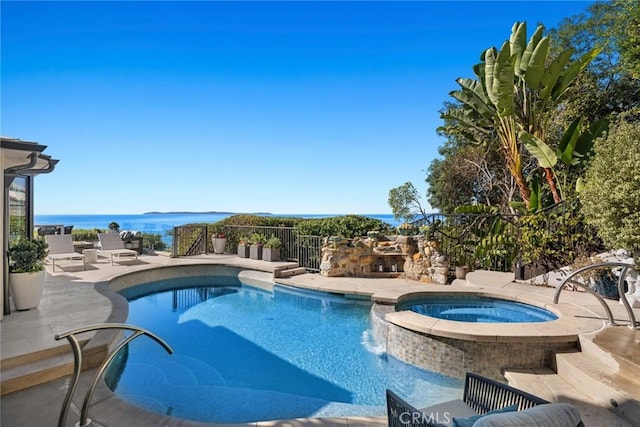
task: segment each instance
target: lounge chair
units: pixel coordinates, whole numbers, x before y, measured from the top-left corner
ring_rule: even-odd
[[[412,406],[390,390],[386,390],[388,423],[389,427],[435,427],[455,425],[473,425],[479,427],[511,426],[515,425],[543,427],[548,426],[584,427],[579,411],[575,406],[567,403],[550,403],[540,398],[505,384],[469,372],[466,376],[463,400],[453,400],[428,407],[420,410]]]
[[[113,266],[115,262],[119,262],[124,259],[133,259],[137,260],[138,255],[137,251],[131,249],[127,249],[124,247],[124,243],[121,239],[119,233],[98,233],[99,243],[100,247],[98,251],[98,255],[109,257]]]
[[[83,263],[83,268],[86,269],[86,260],[84,254],[75,252],[71,234],[52,234],[44,236],[48,246],[48,250],[47,259],[51,261],[53,265],[53,271],[55,271],[56,265],[56,261],[61,260],[81,260]]]

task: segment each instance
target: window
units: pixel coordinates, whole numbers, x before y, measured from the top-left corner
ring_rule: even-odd
[[[29,204],[28,197],[28,192],[29,178],[25,176],[17,176],[10,185],[9,190],[9,204],[8,208],[9,214],[9,242],[10,244],[22,237],[28,237],[27,228],[28,208]]]

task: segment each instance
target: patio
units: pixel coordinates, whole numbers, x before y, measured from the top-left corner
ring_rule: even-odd
[[[72,328],[106,322],[126,322],[128,304],[99,292],[110,280],[119,275],[158,267],[182,265],[219,264],[238,266],[253,270],[249,275],[257,281],[273,281],[273,269],[287,263],[271,263],[241,258],[234,255],[207,255],[179,258],[143,255],[138,260],[112,266],[104,259],[82,271],[82,266],[70,265],[53,273],[49,264],[44,296],[38,309],[14,313],[2,319],[2,426],[48,426],[56,424],[67,385],[67,378],[58,379],[18,391],[24,381],[36,384],[48,379],[46,371],[52,366],[61,366],[70,373],[72,360],[66,341],[54,341],[55,334]],[[405,293],[433,290],[464,291],[481,289],[492,293],[524,296],[551,304],[554,288],[515,283],[512,274],[478,271],[469,274],[466,282],[457,280],[451,285],[426,285],[418,282],[392,278],[326,278],[314,273],[276,279],[280,283],[310,289],[374,296],[375,300],[392,302]],[[570,323],[581,331],[580,346],[590,356],[610,352],[610,358],[619,357],[636,367],[640,364],[639,333],[624,326],[605,328],[605,312],[596,300],[588,294],[572,292],[570,297],[563,293],[563,299],[576,308]],[[587,396],[550,369],[533,371],[506,371],[505,376],[512,385],[551,401],[568,401],[578,405],[586,425],[631,426],[596,399]],[[93,399],[89,415],[95,425],[112,426],[166,425],[202,426],[207,424],[171,418],[167,415],[153,414],[124,403],[101,385]],[[335,418],[252,423],[259,426],[290,425],[386,425],[386,418]],[[621,384],[604,384],[611,379],[602,372],[602,384],[590,383],[579,389],[598,388],[608,402],[611,387],[627,391],[636,401],[629,411],[637,411],[640,394],[640,379],[620,378]],[[83,375],[66,425],[75,425],[83,394],[93,372],[87,371]],[[624,321],[626,314],[622,306],[613,300],[609,305],[616,319]],[[558,359],[558,365],[567,370],[572,369],[571,361]],[[640,316],[640,309],[635,309],[636,316]]]

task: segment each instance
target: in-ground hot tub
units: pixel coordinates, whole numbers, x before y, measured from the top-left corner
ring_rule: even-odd
[[[419,314],[442,319],[463,322],[486,323],[504,323],[545,322],[559,319],[556,314],[543,308],[520,302],[503,299],[473,295],[451,296],[436,295],[400,304],[396,307],[396,311],[409,310]]]
[[[592,329],[598,321],[583,323],[583,312],[578,323],[578,309],[567,304],[553,304],[533,294],[501,289],[500,292],[436,291],[416,292],[399,296],[394,299],[381,294],[371,312],[377,320],[373,323],[376,336],[385,340],[388,353],[404,361],[454,377],[463,377],[468,370],[499,380],[503,379],[502,371],[515,367],[527,369],[549,367],[555,352],[578,351],[578,332]]]

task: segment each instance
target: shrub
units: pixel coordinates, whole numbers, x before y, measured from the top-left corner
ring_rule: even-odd
[[[220,232],[224,231],[224,227],[232,225],[241,226],[263,226],[286,227],[292,227],[304,219],[300,218],[292,217],[279,217],[263,216],[247,214],[240,214],[236,215],[233,215],[211,225],[213,232]]]
[[[44,260],[46,256],[46,251],[47,247],[46,242],[42,239],[28,240],[30,239],[22,238],[9,247],[8,254],[10,258],[14,263],[14,272],[19,273],[30,273],[40,271],[44,269]]]
[[[276,236],[272,236],[265,242],[264,247],[272,249],[279,249],[282,247],[282,243],[280,239]]]
[[[588,257],[602,249],[602,245],[596,234],[595,229],[587,224],[576,203],[565,202],[548,211],[543,211],[522,217],[519,222],[519,243],[520,259],[526,264],[536,264],[548,271],[571,264],[578,258]]]
[[[347,215],[334,217],[313,219],[309,219],[301,221],[295,226],[300,235],[313,235],[326,237],[334,235],[339,235],[348,238],[366,236],[367,232],[376,230],[384,234],[395,234],[395,229],[388,224],[378,219],[355,215]]]
[[[167,245],[162,241],[162,237],[160,234],[156,234],[142,233],[143,243],[143,247],[150,248],[161,251],[166,249]]]
[[[263,235],[259,233],[252,233],[249,239],[249,242],[253,245],[261,246],[265,244],[267,242],[267,238]]]
[[[597,232],[609,249],[626,249],[634,253],[637,263],[640,250],[640,183],[640,122],[630,123],[622,119],[611,127],[607,138],[599,138],[594,145],[595,156],[586,172],[586,185],[580,196],[582,203],[582,210],[588,222],[597,228]]]
[[[98,242],[98,233],[102,233],[103,231],[99,229],[87,230],[89,229],[73,229],[71,233],[73,241],[81,241]]]

